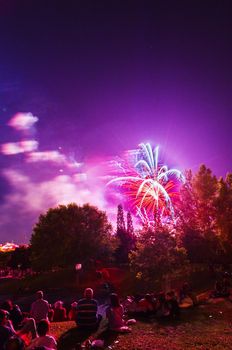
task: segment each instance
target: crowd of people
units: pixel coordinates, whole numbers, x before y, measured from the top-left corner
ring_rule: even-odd
[[[180,315],[180,303],[175,292],[172,290],[166,293],[163,292],[147,294],[143,297],[139,296],[128,296],[123,303],[123,305],[128,315],[134,316],[138,315],[143,316],[152,316],[158,319],[179,319]]]
[[[125,320],[125,311],[128,315],[132,314],[137,315],[142,313],[145,315],[154,314],[158,318],[166,317],[178,318],[180,314],[180,308],[175,293],[171,291],[167,293],[160,293],[156,295],[147,294],[143,297],[138,298],[134,297],[128,297],[121,304],[117,294],[112,292],[109,296],[109,301],[100,312],[97,301],[93,298],[93,290],[90,288],[85,288],[84,297],[77,302],[72,303],[68,313],[62,301],[57,301],[52,308],[43,297],[43,292],[39,290],[36,294],[36,300],[31,304],[30,314],[23,314],[18,305],[14,305],[10,300],[5,301],[1,306],[0,321],[0,345],[0,350],[8,350],[15,349],[17,343],[17,349],[37,349],[43,346],[46,349],[57,349],[56,339],[49,333],[49,322],[61,322],[67,320],[74,320],[79,330],[89,330],[94,333],[96,338],[107,329],[113,331],[122,333],[131,331],[130,325],[135,323],[136,319],[129,319]],[[189,295],[186,284],[181,294]]]
[[[179,291],[178,295],[172,290],[166,293],[162,292],[156,293],[152,293],[141,296],[129,296],[121,302],[116,292],[109,295],[108,302],[99,308],[98,302],[94,299],[93,290],[90,288],[86,288],[82,299],[73,302],[68,311],[64,306],[61,300],[54,303],[53,307],[44,299],[42,290],[37,292],[35,300],[32,304],[29,313],[23,313],[17,304],[13,304],[11,300],[7,300],[0,306],[0,350],[51,350],[57,349],[57,345],[55,337],[49,333],[49,326],[51,321],[60,322],[68,320],[76,321],[77,330],[87,330],[92,334],[91,341],[95,341],[103,333],[107,330],[123,333],[131,331],[131,325],[137,322],[134,317],[141,315],[154,317],[158,320],[163,319],[167,319],[172,320],[180,318],[180,312],[182,303],[188,298],[191,302],[193,306],[197,305],[197,300],[188,283],[184,283]],[[211,292],[210,297],[230,296],[230,283],[229,276],[225,275],[223,279],[215,283],[215,290]]]
[[[42,291],[38,291],[36,294],[36,300],[32,303],[30,313],[23,313],[18,305],[14,305],[11,300],[7,300],[1,305],[0,314],[0,350],[14,350],[35,349],[43,347],[46,349],[56,349],[57,344],[55,338],[49,334],[49,325],[50,323],[48,318],[49,306],[48,302],[44,300]]]
[[[20,309],[18,305],[14,305],[10,300],[5,301],[1,306],[0,313],[0,350],[27,350],[57,349],[57,344],[54,336],[49,334],[49,326],[51,321],[58,322],[60,321],[71,320],[75,321],[79,330],[87,330],[95,332],[96,336],[108,329],[115,331],[122,332],[130,331],[128,324],[136,320],[124,321],[124,311],[123,307],[120,303],[117,294],[113,293],[110,296],[110,303],[105,309],[104,316],[98,312],[98,304],[93,295],[93,290],[87,287],[84,292],[84,297],[77,302],[72,303],[68,313],[62,302],[58,300],[54,305],[53,309],[43,297],[43,292],[39,290],[36,294],[36,299],[31,306],[30,313],[23,313]]]

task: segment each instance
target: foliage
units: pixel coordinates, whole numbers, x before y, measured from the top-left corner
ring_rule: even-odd
[[[230,301],[224,300],[217,303],[203,305],[199,308],[191,308],[182,312],[180,321],[153,322],[151,319],[147,322],[138,319],[136,324],[132,326],[133,332],[125,334],[112,335],[108,332],[100,338],[105,339],[105,348],[114,348],[118,350],[164,350],[168,349],[173,350],[230,350],[232,341],[231,326],[231,306]],[[67,350],[74,348],[74,344],[78,342],[77,334],[74,322],[70,321],[61,323],[51,322],[51,332],[57,339],[64,333],[67,338],[65,346],[57,348],[60,350]]]
[[[10,259],[10,254],[11,256],[10,252],[0,252],[0,268],[3,268],[4,269],[8,267]]]
[[[17,248],[13,251],[10,253],[10,257],[8,265],[10,267],[13,269],[16,269],[20,267],[21,270],[24,270],[31,267],[30,254],[31,256],[31,248],[22,246]]]
[[[81,206],[74,204],[61,205],[56,208],[49,209],[45,215],[40,215],[38,223],[35,225],[31,239],[32,259],[33,267],[38,270],[45,270],[60,266],[60,267],[69,266],[78,263],[86,264],[92,259],[109,259],[113,248],[113,239],[111,235],[111,226],[108,221],[105,213],[88,204]]]
[[[177,240],[174,236],[171,235],[168,228],[159,226],[155,231],[150,229],[147,230],[141,234],[137,241],[136,245],[136,249],[130,253],[130,261],[131,267],[137,277],[143,280],[148,282],[160,279],[166,275],[170,273],[174,273],[180,268],[187,263],[186,256],[186,252],[184,248],[178,245]]]
[[[139,266],[139,255],[146,260],[151,262],[159,246],[150,241],[155,233],[147,228],[140,238],[135,249],[135,238],[131,214],[127,214],[125,225],[124,213],[122,205],[118,205],[116,240],[110,235],[111,227],[107,220],[106,215],[94,207],[87,205],[80,207],[74,204],[50,209],[45,215],[41,215],[34,229],[31,240],[32,246],[32,259],[33,267],[37,269],[50,269],[56,266],[69,266],[78,262],[86,263],[92,259],[110,259],[113,249],[118,263],[128,263],[128,254],[132,251],[130,259],[132,266],[136,260]],[[164,233],[170,236],[170,240],[175,238],[171,235],[175,231],[177,243],[171,252],[184,248],[187,252],[187,256],[190,262],[207,264],[218,263],[232,263],[232,174],[228,174],[226,178],[217,179],[205,165],[201,165],[198,171],[194,175],[190,170],[185,173],[186,180],[181,189],[179,199],[176,204],[175,210],[177,218],[175,227],[161,227],[161,220],[156,221],[159,230],[155,234],[156,242],[160,241],[164,251],[166,243],[169,251],[171,241],[166,240],[162,241],[159,235]],[[160,259],[164,259],[160,274],[171,269],[173,256],[161,253]],[[147,268],[152,270],[147,275],[158,274],[153,265],[149,267],[147,262]],[[145,276],[145,268],[140,267],[139,271]],[[170,262],[164,261],[170,259]],[[116,242],[118,246],[116,250]],[[157,257],[154,261],[158,261]]]
[[[123,208],[121,204],[118,205],[117,220],[117,232],[122,231],[126,231],[126,229],[124,217],[124,213]]]
[[[211,170],[202,165],[197,173],[193,176],[191,171],[186,171],[186,181],[182,188],[180,192],[180,198],[177,204],[179,218],[180,228],[182,225],[182,228],[188,227],[194,228],[198,230],[203,234],[213,229],[215,213],[215,208],[214,204],[217,188],[217,180],[215,176],[213,176]]]
[[[222,239],[230,242],[231,245],[232,241],[232,174],[228,174],[225,180],[222,179],[224,178],[220,178],[218,182],[218,195],[215,201],[216,213],[216,228],[218,233],[222,238]]]
[[[176,229],[179,234],[188,253],[188,256],[191,262],[218,263],[222,263],[228,260],[231,251],[232,235],[232,221],[231,217],[232,211],[232,174],[228,175],[225,181],[221,179],[218,180],[206,166],[202,165],[194,176],[191,171],[186,172],[186,181],[181,190],[179,202],[177,204],[177,209],[178,217]]]
[[[179,200],[176,204],[176,208],[177,220],[174,228],[162,226],[158,222],[154,231],[147,229],[145,233],[143,232],[137,243],[136,248],[130,255],[131,265],[137,276],[147,280],[174,271],[177,267],[181,259],[187,254],[188,260],[192,263],[201,263],[210,265],[215,264],[231,264],[232,258],[232,174],[228,174],[225,180],[221,178],[219,180],[213,175],[211,170],[202,164],[195,175],[190,171],[186,171],[186,180],[181,189]],[[175,237],[171,234],[175,233]]]
[[[220,263],[222,254],[222,248],[220,244],[220,241],[217,236],[215,236],[213,232],[209,232],[202,236],[202,232],[197,230],[197,229],[186,227],[184,233],[182,237],[183,246],[184,246],[187,252],[188,258],[191,263],[205,263],[207,264]]]
[[[118,205],[117,222],[117,226],[116,237],[118,240],[118,246],[115,252],[115,255],[117,262],[122,263],[128,263],[128,255],[130,251],[134,248],[135,241],[134,237],[133,224],[131,215],[128,211],[127,218],[127,226],[126,228],[124,217],[124,213],[122,205]]]
[[[134,235],[134,231],[132,217],[130,212],[128,212],[127,215],[127,233],[132,236]]]

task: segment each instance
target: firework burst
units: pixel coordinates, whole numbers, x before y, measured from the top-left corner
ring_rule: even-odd
[[[174,208],[173,204],[178,195],[180,183],[184,182],[184,177],[178,169],[170,169],[165,165],[160,164],[159,159],[159,148],[158,146],[153,150],[149,143],[146,144],[142,143],[137,151],[129,151],[127,154],[127,159],[120,162],[115,162],[117,174],[108,182],[107,186],[111,186],[116,185],[120,188],[133,213],[140,217],[143,223],[150,224],[154,224],[158,218],[163,220],[174,219]]]

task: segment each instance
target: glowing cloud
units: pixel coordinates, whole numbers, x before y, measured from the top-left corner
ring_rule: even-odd
[[[1,145],[1,152],[5,155],[15,155],[21,153],[25,153],[35,151],[38,147],[38,142],[35,140],[24,140],[19,142],[13,143],[6,143]]]
[[[32,152],[27,155],[27,162],[46,162],[50,161],[58,164],[62,164],[66,161],[66,157],[64,155],[57,151],[45,151],[41,152]]]
[[[23,131],[28,130],[38,121],[38,117],[35,116],[31,113],[17,113],[12,117],[8,123],[8,125],[16,129],[17,130]]]
[[[37,221],[40,214],[45,212],[50,207],[54,207],[60,204],[66,205],[72,202],[82,205],[88,203],[95,205],[102,210],[107,210],[108,214],[111,210],[115,214],[115,207],[111,208],[105,199],[104,193],[97,177],[91,177],[84,174],[80,174],[66,175],[60,174],[52,178],[45,180],[41,178],[34,180],[32,175],[12,169],[4,169],[1,174],[8,182],[11,188],[11,192],[5,195],[4,201],[0,204],[0,224],[1,240],[6,241],[9,237],[9,233],[14,232],[14,237],[16,241],[22,243],[22,241],[27,242],[30,238],[33,226]]]

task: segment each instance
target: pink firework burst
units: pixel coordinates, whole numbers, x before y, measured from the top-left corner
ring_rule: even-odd
[[[184,177],[179,169],[168,169],[167,165],[160,164],[159,159],[159,146],[153,149],[149,143],[145,144],[143,143],[139,145],[139,149],[134,151],[128,151],[124,160],[114,163],[116,172],[116,175],[108,182],[107,186],[115,186],[119,189],[131,211],[140,218],[143,223],[150,224],[156,222],[157,218],[164,220],[170,219],[174,220],[174,203],[179,194],[180,184],[184,182]]]

